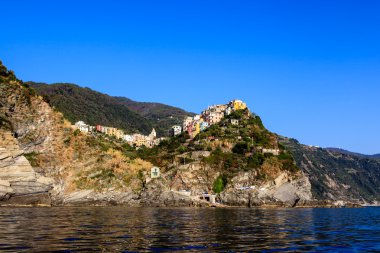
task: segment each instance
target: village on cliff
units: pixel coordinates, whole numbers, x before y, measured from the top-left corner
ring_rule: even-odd
[[[190,117],[186,117],[183,122],[182,126],[178,125],[171,126],[171,135],[175,136],[179,135],[183,132],[187,132],[192,139],[199,133],[212,125],[219,123],[224,117],[230,114],[234,111],[247,109],[246,103],[241,100],[235,99],[226,104],[219,104],[210,106],[200,114]],[[84,133],[100,133],[114,137],[119,140],[123,140],[131,146],[140,147],[144,146],[150,148],[160,143],[161,141],[167,139],[164,137],[158,137],[154,128],[152,130],[150,134],[146,136],[139,133],[129,134],[125,134],[123,130],[112,127],[99,125],[93,126],[89,125],[82,121],[77,121],[73,127]],[[232,120],[230,124],[238,124],[238,120]]]

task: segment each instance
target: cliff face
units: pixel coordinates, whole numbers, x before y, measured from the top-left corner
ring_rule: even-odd
[[[49,189],[50,191],[54,182],[51,178],[45,177],[35,171],[32,167],[27,159],[25,158],[24,153],[20,148],[17,141],[9,131],[0,130],[0,201],[6,204],[31,205],[29,204],[38,205],[50,205]]]
[[[226,177],[228,181],[218,198],[219,202],[228,205],[250,206],[265,205],[291,206],[312,200],[309,180],[294,167],[289,156],[282,158],[258,155],[255,159],[247,158],[247,154],[251,155],[255,148],[250,146],[250,136],[255,135],[258,142],[277,147],[275,136],[266,130],[259,119],[240,115],[241,124],[247,124],[247,127],[232,127],[225,122],[206,131],[194,141],[175,139],[145,154],[141,151],[129,153],[122,145],[113,145],[111,141],[95,136],[88,136],[74,131],[61,114],[55,111],[40,97],[34,95],[32,90],[17,80],[1,79],[0,115],[2,120],[1,165],[0,180],[1,199],[3,204],[39,204],[70,205],[97,204],[158,205],[186,206],[209,205],[199,198],[204,192],[213,193],[215,183],[219,177]],[[153,164],[159,164],[162,170],[161,179],[150,180],[149,171]],[[204,142],[211,136],[220,140]],[[130,156],[140,156],[142,159]],[[239,140],[235,139],[240,134]]]
[[[313,199],[311,191],[311,186],[308,178],[304,175],[300,175],[296,178],[292,175],[286,172],[281,173],[273,180],[260,185],[252,183],[248,184],[252,187],[236,187],[243,184],[246,185],[247,180],[251,177],[250,173],[242,173],[234,179],[233,186],[229,188],[220,195],[221,202],[229,205],[248,206],[264,206],[268,205],[292,207],[299,205],[308,205]]]
[[[319,200],[332,200],[355,201],[363,203],[371,203],[380,201],[380,161],[377,159],[372,159],[350,154],[344,154],[320,148],[306,146],[299,143],[297,141],[285,138],[280,139],[292,152],[298,165],[309,179],[311,184],[311,189],[314,197]]]
[[[1,204],[56,204],[64,204],[76,199],[72,194],[82,190],[103,191],[107,192],[111,189],[118,194],[122,192],[132,192],[141,188],[141,181],[138,176],[138,172],[150,169],[151,164],[137,159],[132,161],[116,150],[110,149],[93,137],[83,135],[74,131],[69,123],[63,118],[62,114],[55,111],[40,97],[36,96],[33,91],[12,75],[0,64],[0,95],[0,198]],[[107,201],[111,198],[106,194],[103,199]]]
[[[19,204],[50,205],[49,189],[51,191],[54,180],[35,170],[24,155],[29,152],[40,152],[50,148],[52,137],[48,134],[51,129],[46,129],[45,119],[47,119],[44,113],[47,110],[38,110],[43,108],[36,106],[36,110],[32,110],[32,105],[30,90],[20,86],[19,81],[15,78],[13,74],[8,72],[1,66],[0,85],[0,155],[0,198],[3,204]],[[33,116],[38,114],[38,118]]]
[[[366,159],[319,149],[312,149],[285,138],[278,140],[276,135],[265,129],[259,117],[251,114],[247,111],[239,111],[230,115],[217,124],[200,133],[192,140],[186,133],[170,139],[151,149],[142,148],[138,150],[125,144],[101,135],[86,135],[76,131],[64,117],[13,75],[0,64],[0,205],[97,205],[120,204],[139,206],[206,206],[211,203],[201,199],[204,194],[217,194],[216,198],[219,203],[226,205],[249,206],[285,206],[329,204],[328,201],[362,201],[371,202],[379,200],[380,174],[380,165],[378,160]],[[161,178],[150,179],[150,168],[155,165],[161,168]],[[276,154],[263,153],[263,148],[276,149]],[[238,125],[229,124],[233,120],[238,121]]]

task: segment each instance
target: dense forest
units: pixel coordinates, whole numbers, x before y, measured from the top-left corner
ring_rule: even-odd
[[[77,121],[82,120],[88,124],[93,125],[99,124],[119,128],[124,130],[128,133],[139,132],[147,135],[154,127],[159,136],[168,136],[172,125],[181,123],[184,118],[193,114],[178,108],[158,103],[153,103],[137,102],[124,97],[114,97],[86,88],[81,87],[77,85],[64,83],[50,84],[28,82],[27,84],[34,88],[39,95],[43,96],[45,100],[59,111],[63,113],[66,118],[73,123]]]

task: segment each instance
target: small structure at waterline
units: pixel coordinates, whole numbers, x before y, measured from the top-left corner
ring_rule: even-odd
[[[216,195],[205,193],[200,196],[200,200],[205,200],[212,204],[215,204],[216,202]]]

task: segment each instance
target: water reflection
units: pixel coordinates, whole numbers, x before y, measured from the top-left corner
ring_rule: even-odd
[[[55,208],[0,208],[0,251],[5,252],[24,251],[94,251],[117,252],[173,251],[200,252],[220,251],[224,252],[271,251],[380,251],[380,208],[346,209],[246,209],[242,208],[220,209],[170,208],[79,207]]]

